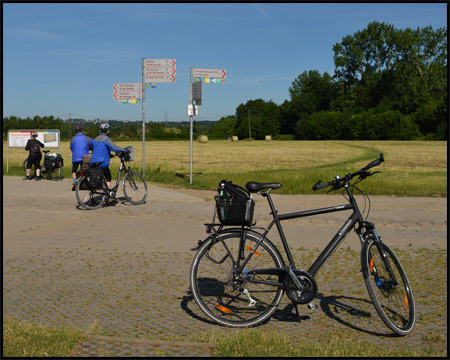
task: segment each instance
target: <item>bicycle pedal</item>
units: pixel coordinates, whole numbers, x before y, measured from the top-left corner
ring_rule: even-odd
[[[308,305],[308,308],[312,310],[315,310],[316,309],[316,305],[314,303],[310,302]]]

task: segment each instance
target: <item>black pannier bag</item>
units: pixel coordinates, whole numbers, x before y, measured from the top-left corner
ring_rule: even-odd
[[[90,189],[88,185],[88,182],[85,176],[83,180],[80,184],[78,188],[80,190],[88,190]],[[85,170],[81,170],[76,173],[76,178],[77,176],[78,181],[80,181],[80,177],[86,175]]]
[[[61,154],[58,154],[54,155],[46,155],[44,159],[44,164],[45,168],[51,171],[53,171],[59,168],[62,168],[63,166],[63,159]]]
[[[84,170],[89,188],[92,189],[102,188],[103,168],[97,167],[89,168]]]
[[[237,226],[250,225],[253,221],[254,201],[249,192],[244,188],[238,185],[232,184],[231,181],[222,180],[219,184],[218,189],[219,195],[215,196],[216,204],[216,209],[220,223],[224,225],[233,225]]]

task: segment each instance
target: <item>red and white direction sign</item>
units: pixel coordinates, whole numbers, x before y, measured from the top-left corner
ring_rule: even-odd
[[[131,91],[127,92],[116,92],[113,94],[113,98],[116,100],[121,100],[132,99],[141,98],[142,96],[142,91]]]
[[[144,68],[157,67],[155,68],[167,67],[171,67],[175,68],[176,66],[176,60],[174,59],[144,59]]]
[[[114,91],[142,91],[142,83],[114,83],[113,87]]]
[[[155,83],[168,82],[175,82],[176,78],[176,59],[144,59],[143,61],[144,71],[143,69],[144,82],[151,82]]]
[[[226,70],[224,69],[204,69],[194,68],[193,71],[193,76],[196,77],[205,77],[222,78],[222,79],[226,78]]]
[[[114,83],[113,88],[113,98],[116,100],[123,100],[135,98],[141,98],[142,96],[142,83]]]

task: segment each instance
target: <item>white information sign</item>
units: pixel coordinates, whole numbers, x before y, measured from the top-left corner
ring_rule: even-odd
[[[31,132],[36,131],[38,135],[37,139],[44,144],[45,148],[59,148],[59,130],[9,130],[8,133],[8,146],[14,148],[25,148],[27,142],[31,137]]]
[[[196,105],[188,104],[188,116],[198,116],[198,105]]]

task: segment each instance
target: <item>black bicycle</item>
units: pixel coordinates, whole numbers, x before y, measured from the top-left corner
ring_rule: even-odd
[[[44,156],[44,161],[41,167],[41,177],[45,179],[46,178],[50,180],[61,180],[63,179],[55,174],[60,171],[58,170],[63,167],[63,157],[59,154],[55,156],[48,156],[47,154],[51,150],[43,150]],[[22,168],[23,168],[24,178],[26,177],[26,174],[28,158],[24,160]],[[30,179],[37,178],[36,169],[33,167],[30,172]]]
[[[273,220],[260,234],[252,225],[229,228],[217,223],[205,224],[210,235],[193,249],[197,252],[193,260],[190,271],[190,286],[194,299],[204,313],[218,324],[234,327],[248,327],[257,325],[267,320],[272,316],[281,300],[284,291],[297,309],[297,304],[309,304],[314,307],[311,302],[317,293],[315,274],[342,242],[347,234],[353,229],[361,240],[361,264],[363,277],[370,297],[377,312],[386,325],[397,335],[404,336],[410,333],[415,324],[415,311],[413,295],[406,274],[394,252],[380,239],[373,223],[368,222],[361,213],[353,194],[354,190],[358,190],[371,205],[368,196],[355,185],[362,180],[379,172],[367,171],[385,161],[381,153],[379,158],[358,171],[325,183],[317,182],[312,188],[316,190],[331,187],[330,191],[342,189],[348,204],[285,214],[279,214],[273,203],[269,192],[282,186],[278,183],[247,182],[246,189],[252,193],[257,193],[267,198]],[[351,215],[307,271],[297,269],[281,225],[280,221],[347,210],[353,210]],[[274,225],[277,227],[287,258],[287,265],[276,246],[266,236]]]
[[[100,186],[93,188],[89,185],[86,172],[88,169],[81,170],[76,185],[76,197],[79,204],[86,209],[91,210],[99,208],[108,204],[111,200],[115,200],[116,194],[120,183],[122,172],[126,172],[122,182],[122,187],[126,200],[136,205],[144,203],[147,197],[148,190],[146,182],[141,174],[131,171],[130,166],[124,163],[129,160],[129,154],[123,153],[116,155],[120,158],[121,162],[115,186],[110,191],[107,186],[106,179],[103,175],[102,177]]]

